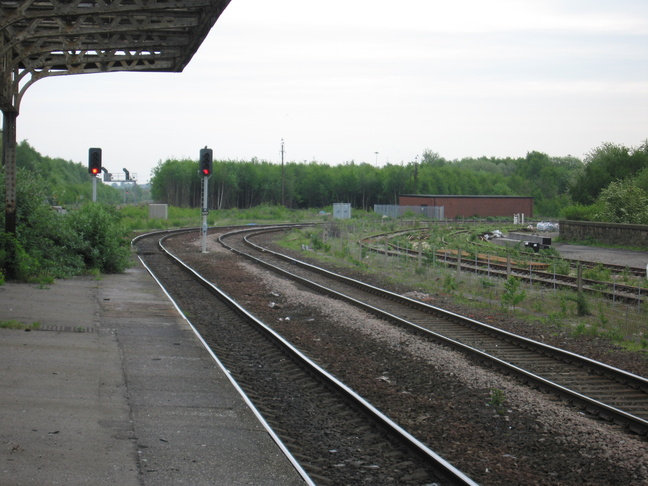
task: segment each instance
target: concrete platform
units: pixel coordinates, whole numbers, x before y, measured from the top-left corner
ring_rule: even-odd
[[[39,323],[39,331],[0,329],[0,485],[156,485],[304,485],[304,481],[205,348],[146,270],[139,264],[124,274],[63,280],[43,289],[37,285],[8,283],[0,288],[0,322],[15,320],[26,324]]]

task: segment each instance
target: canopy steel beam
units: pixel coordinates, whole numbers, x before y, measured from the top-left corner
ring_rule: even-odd
[[[132,70],[166,72],[182,72],[228,4],[230,0],[41,0],[20,1],[14,0],[0,0],[0,109],[19,112],[20,101],[26,89],[37,80],[47,76]]]
[[[16,235],[16,118],[19,112],[21,100],[27,88],[43,77],[76,74],[129,71],[181,72],[189,62],[215,23],[231,1],[229,0],[0,0],[0,109],[3,113],[2,162],[4,167],[6,192],[5,233]],[[10,247],[6,249],[10,266],[13,258]],[[8,277],[13,277],[13,269],[5,265]]]

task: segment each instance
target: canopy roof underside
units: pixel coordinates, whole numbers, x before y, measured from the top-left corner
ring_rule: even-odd
[[[99,0],[93,1],[71,0],[0,0],[0,110],[18,112],[20,101],[27,87],[40,78],[57,75],[123,71],[181,72],[189,62],[219,17],[231,0]]]

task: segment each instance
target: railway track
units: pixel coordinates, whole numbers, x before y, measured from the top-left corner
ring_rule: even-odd
[[[215,353],[269,424],[282,443],[307,474],[307,480],[319,484],[449,484],[474,485],[473,481],[384,415],[368,402],[305,356],[275,332],[250,314],[197,272],[166,251],[164,240],[168,235],[158,233],[138,238],[134,243],[138,255],[187,315],[204,340]]]
[[[262,264],[267,268],[296,280],[302,285],[316,291],[353,304],[388,321],[396,323],[416,334],[459,350],[488,365],[500,369],[503,373],[515,375],[533,387],[552,392],[585,412],[622,425],[632,431],[645,436],[648,431],[648,380],[576,354],[505,332],[486,324],[380,289],[272,251],[255,244],[252,240],[261,232],[252,230],[238,230],[221,236],[219,241],[230,249]]]
[[[456,250],[438,249],[433,252],[435,260],[446,265],[457,267],[466,272],[486,274],[503,278],[514,276],[525,282],[556,288],[564,288],[579,292],[583,291],[604,296],[609,299],[642,304],[648,301],[648,292],[645,288],[623,284],[616,281],[608,282],[561,274],[551,270],[552,264],[534,264],[532,257],[528,262],[506,262],[506,258],[485,254],[468,255],[465,251],[461,256]],[[421,252],[417,249],[407,248],[391,242],[392,238],[408,234],[412,234],[412,230],[371,236],[359,242],[366,250],[395,257],[422,258]],[[609,264],[595,264],[591,262],[573,259],[570,264],[574,272],[578,273],[578,268],[594,268],[598,266],[611,272],[616,275],[631,275],[637,277],[645,277],[646,269]]]

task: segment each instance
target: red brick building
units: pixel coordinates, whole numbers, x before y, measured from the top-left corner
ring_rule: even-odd
[[[515,214],[523,213],[527,217],[533,217],[533,198],[518,196],[466,196],[444,195],[399,195],[399,206],[443,206],[445,218],[450,219],[461,217],[476,217],[502,216],[511,217]]]

